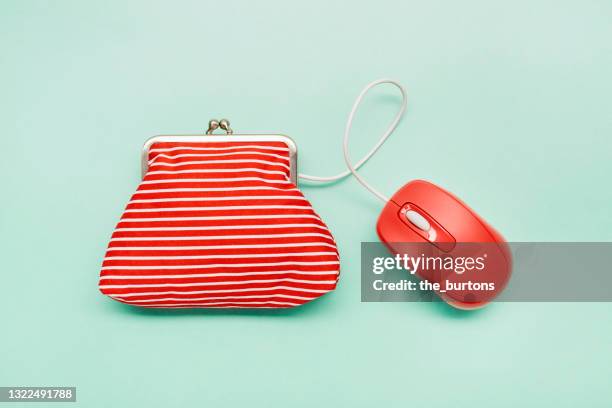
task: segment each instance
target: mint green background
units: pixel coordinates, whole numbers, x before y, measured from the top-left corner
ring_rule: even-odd
[[[210,117],[229,116],[237,132],[284,132],[298,141],[301,171],[327,175],[342,170],[341,133],[352,101],[363,85],[378,77],[395,77],[407,86],[411,105],[399,129],[362,173],[388,195],[412,178],[427,178],[457,193],[512,241],[611,241],[612,105],[612,3],[608,1],[301,1],[131,2],[5,1],[0,2],[0,277],[0,385],[77,385],[78,403],[65,406],[340,407],[492,407],[609,407],[612,403],[612,304],[495,304],[476,313],[460,313],[440,304],[360,304],[359,242],[376,239],[374,226],[381,204],[351,179],[328,188],[304,187],[305,193],[335,234],[341,251],[343,276],[336,292],[300,309],[278,313],[182,311],[143,311],[125,307],[98,294],[97,279],[107,240],[139,178],[139,148],[153,134],[202,131]],[[355,124],[353,156],[365,152],[394,113],[399,98],[389,89],[372,93]]]

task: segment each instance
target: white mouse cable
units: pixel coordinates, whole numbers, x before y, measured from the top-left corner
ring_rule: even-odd
[[[405,112],[407,104],[407,95],[405,90],[401,84],[394,80],[388,79],[378,79],[365,86],[356,99],[347,120],[344,133],[343,144],[343,154],[348,170],[333,176],[316,176],[300,173],[299,178],[305,180],[326,183],[336,181],[344,178],[351,174],[368,190],[385,203],[390,200],[374,188],[363,179],[356,171],[373,156],[393,132],[399,123]],[[400,108],[390,125],[372,149],[360,160],[354,166],[351,162],[348,150],[348,143],[354,117],[358,108],[366,94],[373,88],[382,84],[392,84],[400,90],[402,96],[402,100]]]

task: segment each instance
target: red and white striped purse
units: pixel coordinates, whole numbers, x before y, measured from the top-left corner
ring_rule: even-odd
[[[207,135],[187,136],[158,136],[148,140],[143,149],[143,180],[130,201],[111,238],[101,271],[99,286],[102,293],[121,302],[145,307],[166,308],[283,308],[301,305],[334,289],[339,275],[339,260],[336,245],[330,231],[297,187],[296,146],[290,138],[280,135],[231,135],[228,121],[221,121],[221,127],[227,131],[228,135],[209,135],[220,122],[212,121]]]

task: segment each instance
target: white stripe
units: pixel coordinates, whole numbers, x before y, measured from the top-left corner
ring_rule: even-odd
[[[163,152],[167,152],[179,150],[207,151],[226,151],[239,149],[250,148],[255,148],[265,150],[288,151],[290,150],[287,148],[277,147],[273,146],[249,145],[242,145],[244,146],[224,147],[208,147],[210,148],[202,147],[185,147],[163,148],[156,148],[149,150],[149,153]]]
[[[262,160],[252,159],[247,160],[201,160],[180,162],[176,163],[172,163],[153,161],[149,163],[149,169],[156,166],[162,166],[175,167],[187,165],[210,164],[237,163],[256,163],[268,165],[273,166],[278,166],[283,167],[289,170],[290,168],[289,166],[283,163]]]
[[[227,264],[222,263],[199,265],[162,265],[140,266],[106,266],[101,268],[102,271],[111,270],[154,270],[158,269],[165,270],[181,270],[198,269],[221,268],[261,267],[264,266],[291,266],[295,265],[308,266],[333,265],[338,265],[340,261],[330,261],[304,262],[288,261],[286,262],[252,263],[238,264],[227,263]]]
[[[239,239],[249,239],[272,238],[308,237],[320,237],[332,239],[331,235],[314,233],[304,233],[300,234],[296,233],[297,234],[273,234],[261,235],[257,234],[251,235],[223,235],[203,236],[171,237],[125,237],[111,238],[110,242],[117,241],[189,241],[196,240],[194,241],[216,240]]]
[[[315,214],[288,214],[282,215],[255,215],[233,216],[223,216],[201,217],[170,217],[148,218],[123,218],[119,221],[120,223],[127,222],[151,222],[158,221],[162,222],[181,221],[198,221],[221,220],[269,219],[296,218],[311,218],[320,220],[319,216]]]
[[[179,179],[169,179],[147,180],[141,182],[140,185],[158,184],[181,183],[190,182],[188,183],[209,182],[224,182],[253,181],[263,181],[268,183],[279,184],[283,184],[287,185],[292,183],[288,180],[279,180],[269,179],[257,177],[227,177],[225,178],[191,179],[187,178]],[[228,185],[227,189],[231,189],[232,187]]]
[[[287,161],[289,161],[289,157],[271,153],[267,153],[252,151],[238,151],[236,152],[226,153],[210,154],[206,154],[190,153],[173,155],[159,154],[149,161],[149,165],[156,163],[160,163],[156,160],[161,159],[168,159],[172,160],[180,158],[191,157],[222,157],[226,156],[247,155],[256,155],[272,157]]]
[[[144,296],[161,295],[172,295],[195,294],[218,293],[231,293],[276,290],[288,290],[312,293],[326,293],[330,291],[327,289],[307,289],[298,287],[282,286],[275,286],[271,287],[264,287],[240,289],[221,289],[213,290],[191,291],[169,291],[147,292],[133,292],[125,294],[119,293],[105,294],[112,297],[119,296],[123,298],[130,297]],[[174,284],[169,286],[175,286]]]
[[[266,174],[274,174],[278,175],[287,176],[287,172],[283,171],[266,170],[254,168],[243,168],[239,169],[201,169],[179,170],[165,170],[147,171],[145,177],[151,175],[174,174],[185,174],[208,173],[237,173],[252,172]]]
[[[220,201],[243,200],[250,200],[267,199],[271,200],[276,199],[281,199],[298,200],[307,201],[303,196],[289,195],[284,196],[239,196],[217,197],[207,197],[203,198],[199,197],[188,197],[174,198],[152,199],[138,199],[129,201],[128,204],[139,203],[151,203],[174,202],[185,202],[212,201]]]
[[[181,279],[198,278],[221,277],[249,276],[258,275],[274,275],[291,274],[313,276],[338,275],[338,270],[330,271],[308,271],[286,270],[285,271],[263,272],[243,272],[221,273],[195,274],[159,275],[101,275],[99,280],[136,280],[159,279]]]
[[[230,249],[261,248],[295,247],[320,246],[324,246],[336,249],[336,245],[325,243],[292,243],[290,244],[271,244],[249,245],[234,245],[230,246],[226,245],[200,246],[157,246],[135,247],[109,247],[107,251],[141,251],[139,250],[147,251],[170,250],[174,251],[177,250],[197,250],[220,249]]]
[[[140,257],[136,256],[125,256],[107,257],[103,260],[177,260],[200,259],[210,259],[219,258],[230,259],[253,258],[281,257],[292,256],[325,256],[338,255],[334,252],[297,252],[293,253],[285,253],[263,254],[250,254],[228,255],[224,254],[218,255],[206,255],[184,256],[144,256]]]
[[[203,301],[212,300],[235,299],[266,299],[272,297],[284,298],[288,299],[307,300],[311,300],[316,298],[316,296],[312,297],[307,297],[297,296],[278,294],[271,294],[267,295],[258,295],[236,296],[217,296],[213,297],[193,298],[182,298],[168,297],[151,299],[133,300],[129,302],[136,303],[150,303],[168,301]],[[116,297],[117,299],[121,299],[121,297]]]
[[[199,227],[159,227],[137,228],[116,228],[114,232],[137,231],[196,231],[217,230],[224,229],[222,230],[245,229],[265,229],[270,228],[274,229],[279,228],[316,228],[324,230],[328,230],[326,227],[316,224],[264,224],[262,225],[239,225],[221,226]]]
[[[252,206],[226,206],[204,207],[178,207],[139,209],[126,209],[123,213],[138,212],[157,212],[180,211],[203,211],[226,210],[255,209],[313,209],[309,206],[300,206],[278,205],[254,205]]]
[[[135,195],[140,194],[168,193],[171,192],[219,192],[242,191],[249,190],[253,191],[266,190],[271,190],[283,192],[298,191],[300,190],[296,188],[284,188],[269,186],[257,186],[255,187],[234,187],[212,188],[186,188],[164,189],[140,189],[135,192]]]

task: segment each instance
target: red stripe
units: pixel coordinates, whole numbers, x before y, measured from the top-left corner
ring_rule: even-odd
[[[170,189],[183,188],[221,188],[226,189],[229,194],[232,188],[249,187],[270,187],[281,190],[295,189],[295,185],[291,183],[270,183],[263,180],[233,180],[229,179],[224,181],[195,181],[187,179],[181,179],[178,174],[175,179],[180,181],[171,181],[157,180],[153,183],[141,184],[138,190],[141,192],[148,190]],[[200,179],[204,180],[205,176]]]
[[[246,258],[228,258],[222,255],[217,256],[211,255],[215,258],[193,259],[189,258],[177,259],[138,259],[138,257],[134,257],[128,260],[122,259],[118,260],[114,259],[107,259],[103,262],[103,266],[161,266],[194,265],[201,265],[207,263],[213,263],[217,264],[221,262],[229,264],[243,264],[245,263],[254,264],[276,262],[289,262],[293,261],[308,262],[320,262],[337,261],[338,258],[331,248],[327,248],[330,255],[321,255],[318,251],[313,254],[306,252],[302,254],[280,254],[280,256],[266,257],[266,256]]]
[[[181,142],[178,144],[175,142],[155,142],[150,148],[150,150],[174,148],[208,148],[212,147],[225,148],[257,145],[260,149],[264,150],[269,147],[288,149],[287,145],[283,142],[277,141],[268,141],[246,142],[210,142],[205,141],[201,142]]]
[[[308,226],[300,227],[282,227],[273,228],[256,228],[230,229],[184,230],[180,230],[160,231],[156,230],[150,231],[118,231],[112,234],[112,238],[145,237],[195,237],[224,236],[231,236],[239,234],[257,235],[284,234],[317,233],[327,234],[329,233],[325,230]]]
[[[254,218],[219,220],[210,219],[194,220],[179,220],[157,221],[137,222],[124,219],[119,222],[117,228],[161,228],[166,227],[170,228],[183,227],[204,227],[242,225],[248,226],[257,225],[268,225],[291,224],[313,224],[325,226],[319,218],[291,218],[279,216],[276,218]]]
[[[297,199],[259,199],[251,200],[239,199],[213,200],[208,201],[196,200],[192,197],[184,199],[184,201],[167,201],[148,203],[129,203],[127,206],[128,209],[160,209],[161,212],[165,208],[192,207],[201,207],[205,208],[209,207],[230,206],[247,206],[252,205],[256,206],[267,205],[285,205],[302,206],[309,205],[305,198]]]
[[[157,192],[149,192],[142,190],[144,191],[138,191],[133,195],[132,199],[144,200],[143,199],[149,200],[169,198],[201,198],[203,197],[218,198],[228,197],[228,191],[179,191]],[[285,189],[273,190],[261,190],[236,190],[231,197],[234,196],[267,196],[276,197],[280,196],[295,197],[302,197],[302,194],[298,191],[289,191]]]
[[[154,247],[149,249],[139,250],[126,250],[118,247],[108,249],[107,256],[140,256],[144,257],[149,256],[196,256],[200,255],[204,256],[215,255],[230,255],[238,253],[236,249],[232,248],[198,249],[186,249],[178,250],[174,249],[165,251]],[[241,254],[254,254],[289,253],[303,252],[304,250],[321,252],[330,251],[334,251],[334,249],[323,245],[302,247],[254,248],[242,248],[240,251]]]
[[[152,171],[193,170],[219,170],[228,169],[239,170],[248,166],[248,168],[255,168],[263,170],[268,170],[288,172],[287,167],[289,162],[282,161],[273,165],[263,162],[270,162],[277,159],[266,156],[260,156],[252,158],[250,164],[248,158],[237,156],[226,156],[217,158],[204,158],[194,157],[189,159],[182,164],[180,160],[185,158],[176,159],[172,162],[164,161],[155,161],[148,166]],[[206,159],[215,163],[206,163],[205,159]]]
[[[299,303],[303,303],[308,301],[308,299],[300,299],[295,297],[312,298],[317,298],[318,294],[307,294],[299,295],[293,292],[286,295],[283,293],[261,292],[257,294],[243,295],[245,296],[221,294],[199,295],[186,297],[183,295],[173,295],[147,296],[123,298],[119,300],[140,304],[138,305],[153,305],[161,303],[177,303],[198,302],[202,303],[211,302],[251,302],[260,303],[272,301],[278,302]],[[147,302],[134,302],[138,300],[147,300]]]
[[[219,284],[215,285],[213,280],[210,285],[194,285],[189,287],[183,286],[158,286],[146,287],[112,288],[104,287],[109,283],[101,283],[101,289],[102,293],[118,296],[142,293],[144,297],[146,293],[173,292],[180,292],[182,296],[193,295],[205,293],[222,293],[240,295],[244,295],[262,293],[266,293],[266,287],[272,291],[285,290],[278,287],[292,288],[295,293],[303,295],[308,294],[315,297],[318,293],[315,291],[330,291],[335,288],[335,284],[311,283],[269,282],[245,283]],[[315,290],[311,292],[305,289]],[[170,296],[169,294],[163,296]]]

